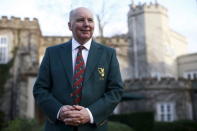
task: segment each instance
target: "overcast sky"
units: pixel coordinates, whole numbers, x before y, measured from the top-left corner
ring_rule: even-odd
[[[84,6],[92,9],[95,13],[99,11],[102,0],[0,0],[0,16],[14,16],[23,18],[26,17],[34,18],[38,18],[41,28],[42,34],[45,35],[56,36],[56,35],[60,36],[71,35],[71,33],[68,29],[67,25],[68,19],[68,12],[72,9],[80,6]],[[197,52],[197,0],[157,0],[157,2],[164,6],[168,9],[168,13],[170,26],[173,30],[183,35],[187,38],[188,44],[189,44],[188,49],[189,52]],[[107,8],[107,12],[110,14],[108,18],[108,23],[104,31],[104,36],[111,36],[116,34],[127,33],[127,14],[129,9],[129,5],[132,0],[122,0],[121,2],[118,0],[104,0]],[[139,2],[144,3],[144,2],[149,3],[152,1],[154,4],[155,0],[134,0],[135,4],[139,4]],[[95,34],[97,36],[97,28]]]

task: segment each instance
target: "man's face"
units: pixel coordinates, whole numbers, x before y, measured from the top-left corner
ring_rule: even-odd
[[[94,22],[92,14],[90,11],[84,8],[80,8],[76,10],[75,10],[74,14],[73,14],[69,23],[68,22],[69,28],[72,32],[73,33],[73,37],[81,44],[84,44],[86,42],[92,37],[94,29]]]

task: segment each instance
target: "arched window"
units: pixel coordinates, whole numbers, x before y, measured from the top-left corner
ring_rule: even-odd
[[[0,64],[6,64],[8,61],[8,40],[6,36],[0,36]]]

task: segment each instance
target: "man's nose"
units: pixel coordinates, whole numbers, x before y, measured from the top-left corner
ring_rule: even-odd
[[[84,23],[85,26],[89,26],[89,24],[90,24],[88,20],[85,20]]]

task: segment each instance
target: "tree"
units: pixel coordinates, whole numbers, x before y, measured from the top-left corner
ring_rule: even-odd
[[[100,1],[100,2],[98,6],[98,8],[95,12],[97,21],[98,29],[99,33],[100,41],[105,44],[104,32],[106,25],[110,23],[114,18],[113,19],[114,15],[113,14],[116,9],[114,9],[118,7],[118,3],[117,1],[113,1],[107,0],[109,1],[101,0]]]
[[[97,0],[96,2],[97,6],[95,8],[95,6],[93,7],[92,5],[95,5],[95,0],[86,0],[86,2],[82,2],[81,0],[74,0],[76,1],[72,1],[70,6],[71,8],[72,9],[81,6],[87,7],[91,9],[94,13],[96,18],[96,23],[98,27],[98,32],[100,39],[101,42],[104,42],[105,30],[106,25],[113,21],[115,16],[114,13],[117,13],[118,9],[119,6],[120,8],[120,2],[116,0],[107,0],[109,1],[103,0]]]

